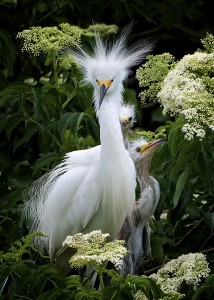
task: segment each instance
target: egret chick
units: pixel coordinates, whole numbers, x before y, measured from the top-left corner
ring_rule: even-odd
[[[126,149],[128,150],[130,144],[128,139],[130,130],[133,126],[135,121],[136,121],[135,114],[135,109],[134,105],[130,104],[123,104],[121,113],[120,114],[120,121],[123,138],[123,141]],[[122,227],[117,237],[117,239],[121,240],[125,240],[126,244],[131,234],[133,229],[132,214],[131,215],[126,217]]]
[[[135,199],[136,176],[134,164],[124,146],[122,133],[119,118],[122,106],[123,81],[127,78],[130,68],[142,61],[151,49],[150,45],[139,45],[128,49],[125,45],[128,33],[122,36],[110,47],[104,44],[98,35],[92,56],[82,50],[75,54],[77,61],[83,69],[85,82],[90,83],[94,89],[93,99],[100,126],[100,137],[101,145],[90,149],[71,152],[66,155],[64,161],[51,172],[41,184],[32,186],[26,194],[29,201],[25,201],[24,212],[25,217],[31,220],[31,231],[41,231],[46,237],[37,239],[38,248],[48,250],[51,260],[56,259],[63,269],[67,267],[71,249],[61,247],[66,237],[80,232],[86,233],[97,230],[110,234],[110,240],[115,239],[121,228],[126,216],[132,211]]]
[[[163,143],[164,139],[160,139],[147,143],[144,139],[140,139],[134,142],[133,142],[129,149],[129,153],[133,160],[136,168],[137,175],[137,179],[141,190],[141,194],[138,200],[136,201],[134,211],[134,229],[128,243],[131,249],[133,264],[133,272],[136,273],[142,261],[144,254],[144,248],[148,256],[151,252],[150,241],[150,232],[151,230],[148,224],[149,219],[151,218],[154,213],[160,198],[160,189],[158,181],[153,177],[149,175],[151,160],[155,150]]]
[[[128,138],[130,130],[133,126],[136,121],[135,116],[135,109],[134,105],[129,104],[125,104],[122,106],[122,110],[120,114],[120,121],[123,137],[124,144],[126,149],[128,150],[130,144]]]

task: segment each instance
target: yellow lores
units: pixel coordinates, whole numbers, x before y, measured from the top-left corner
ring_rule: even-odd
[[[109,88],[111,85],[113,81],[113,79],[109,80],[105,80],[105,81],[100,80],[96,80],[99,86],[102,86],[103,85],[107,88]]]

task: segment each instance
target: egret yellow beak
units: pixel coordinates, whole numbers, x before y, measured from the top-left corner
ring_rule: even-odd
[[[99,107],[100,107],[105,96],[107,91],[111,85],[113,80],[107,80],[105,81],[97,80],[97,82],[100,87],[100,92]]]
[[[141,153],[145,153],[145,152],[149,154],[150,153],[151,153],[157,148],[159,148],[157,147],[165,141],[165,139],[163,138],[156,140],[142,145],[140,148],[141,148]]]

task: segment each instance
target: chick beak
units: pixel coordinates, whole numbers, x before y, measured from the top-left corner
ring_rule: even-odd
[[[126,127],[129,123],[129,122],[128,118],[122,117],[120,119],[120,123],[122,127]]]
[[[165,140],[166,139],[162,138],[148,143],[145,145],[144,144],[144,149],[142,149],[143,151],[141,152],[146,152],[150,154],[151,153],[162,144]]]

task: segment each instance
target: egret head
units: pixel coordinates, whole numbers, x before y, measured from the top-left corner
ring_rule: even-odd
[[[123,131],[127,131],[133,126],[135,121],[136,121],[135,116],[135,109],[134,105],[126,104],[125,103],[122,107],[122,110],[120,116],[120,121],[121,127]]]
[[[154,152],[165,140],[164,138],[163,138],[149,142],[147,142],[143,139],[142,138],[138,140],[133,142],[130,147],[129,151],[130,155],[133,160],[135,164],[142,164],[147,160],[151,160],[151,158]]]
[[[118,39],[110,45],[108,45],[100,38],[99,34],[96,34],[95,43],[92,54],[80,49],[78,53],[74,53],[78,62],[84,71],[84,77],[85,81],[91,83],[94,88],[94,99],[96,108],[98,111],[104,98],[111,99],[114,101],[121,101],[121,97],[112,97],[122,93],[123,89],[122,83],[127,77],[131,67],[140,63],[152,49],[153,47],[152,43],[147,42],[139,43],[127,48],[127,38],[131,28],[126,29],[128,30],[123,31]]]

